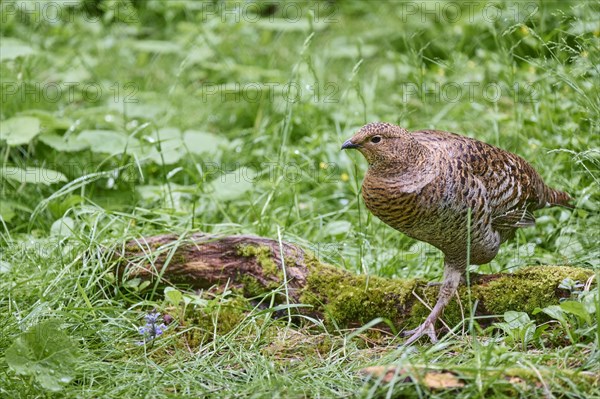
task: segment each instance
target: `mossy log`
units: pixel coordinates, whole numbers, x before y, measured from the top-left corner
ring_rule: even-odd
[[[202,289],[229,287],[236,289],[248,298],[276,293],[276,300],[281,303],[299,303],[311,305],[302,311],[346,327],[360,326],[378,317],[390,320],[398,329],[413,328],[430,312],[427,307],[435,304],[438,287],[427,285],[427,281],[416,279],[388,279],[375,276],[357,275],[337,267],[320,262],[313,254],[294,244],[249,235],[215,236],[197,233],[189,236],[162,235],[130,241],[121,252],[117,264],[119,276],[124,279],[139,278],[187,288]],[[563,266],[532,266],[510,273],[475,276],[471,282],[471,301],[477,301],[476,316],[500,315],[509,310],[532,313],[535,309],[558,303],[560,298],[568,297],[570,293],[558,286],[566,277],[583,282],[593,275],[593,270]],[[457,296],[445,310],[443,318],[449,325],[454,325],[468,315],[468,288],[462,285]]]

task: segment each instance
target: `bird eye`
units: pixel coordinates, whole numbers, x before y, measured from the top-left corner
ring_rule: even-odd
[[[381,136],[374,136],[371,138],[371,142],[374,143],[379,143],[381,140]]]

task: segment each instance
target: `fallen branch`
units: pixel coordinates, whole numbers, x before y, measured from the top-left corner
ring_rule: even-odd
[[[309,304],[311,314],[347,327],[359,326],[379,317],[387,319],[400,329],[416,326],[430,312],[424,304],[434,305],[438,287],[427,286],[426,281],[415,279],[387,279],[375,276],[356,275],[337,267],[322,263],[311,253],[294,244],[253,236],[214,236],[198,233],[187,237],[164,235],[140,239],[126,243],[117,263],[117,274],[124,279],[139,278],[194,289],[229,286],[249,297],[268,295],[277,292],[277,300],[283,304],[286,300],[282,287],[287,284],[288,302]],[[558,303],[559,299],[570,296],[569,291],[557,288],[561,281],[568,277],[574,280],[585,281],[594,273],[589,269],[561,266],[533,266],[511,273],[476,276],[471,283],[471,299],[477,302],[476,315],[501,315],[507,310],[522,311],[531,314],[535,309]],[[456,324],[465,316],[463,310],[468,308],[467,287],[461,287],[458,301],[454,300],[445,310],[444,319],[450,325]],[[287,281],[284,281],[283,267],[285,267]]]

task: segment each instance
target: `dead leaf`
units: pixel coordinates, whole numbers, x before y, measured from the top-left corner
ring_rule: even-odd
[[[450,372],[444,372],[430,371],[425,374],[422,380],[422,384],[432,389],[451,389],[464,387],[465,385],[457,376]]]
[[[506,377],[507,380],[510,384],[515,385],[519,385],[523,387],[526,387],[527,385],[526,381],[519,377],[513,376],[509,376],[511,377]]]
[[[431,389],[451,389],[464,387],[466,385],[454,374],[447,371],[443,372],[431,370],[427,371],[421,370],[417,373],[410,374],[408,370],[404,368],[398,368],[395,366],[372,366],[360,370],[361,374],[371,378],[377,378],[386,383],[391,382],[394,378],[407,382],[414,381],[416,377],[418,383]]]
[[[395,376],[399,376],[407,372],[403,369],[397,370],[396,366],[371,366],[360,370],[360,373],[365,376],[371,378],[381,378],[382,382],[388,383],[392,381]]]

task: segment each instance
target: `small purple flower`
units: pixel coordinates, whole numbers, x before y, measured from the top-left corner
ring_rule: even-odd
[[[150,313],[149,313],[146,315],[145,316],[146,322],[149,324],[153,324],[157,322],[161,317],[160,313],[154,311]]]
[[[138,328],[139,334],[143,336],[144,340],[143,342],[140,342],[140,344],[151,341],[157,337],[163,334],[166,327],[162,320],[161,314],[153,310],[152,312],[145,315],[146,325]]]

